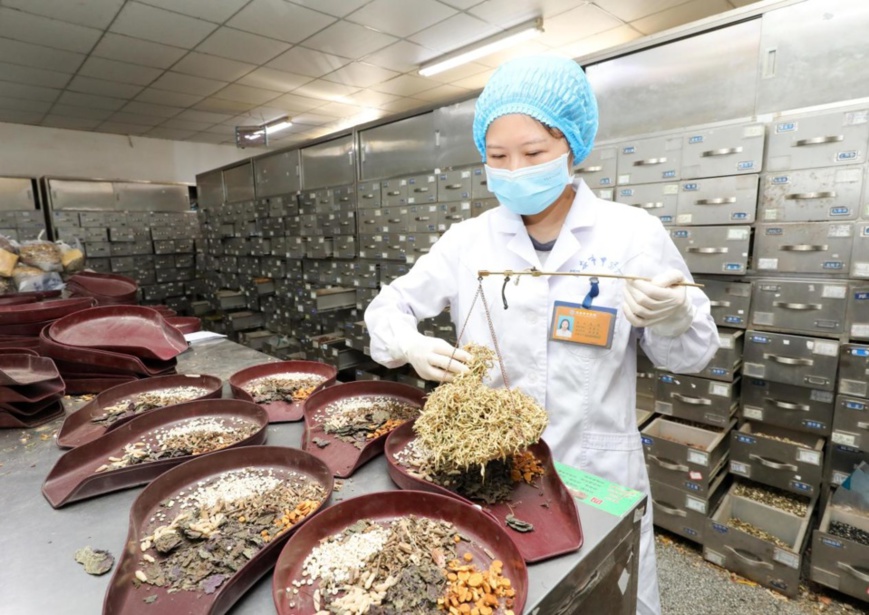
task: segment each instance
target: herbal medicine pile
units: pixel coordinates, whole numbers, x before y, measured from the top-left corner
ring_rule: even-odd
[[[120,420],[129,418],[150,410],[194,400],[207,394],[208,390],[202,387],[186,386],[180,386],[148,391],[122,400],[103,409],[103,414],[95,416],[90,421],[108,427]]]
[[[287,402],[291,403],[303,401],[309,397],[318,387],[326,381],[325,377],[314,374],[299,372],[288,372],[279,374],[260,377],[250,381],[243,386],[244,390],[253,397],[255,403]]]
[[[365,445],[419,415],[419,407],[396,398],[384,396],[358,396],[338,400],[317,411],[312,417],[321,427],[324,432],[352,445],[361,450]],[[321,448],[328,445],[329,441],[314,438],[314,442]]]

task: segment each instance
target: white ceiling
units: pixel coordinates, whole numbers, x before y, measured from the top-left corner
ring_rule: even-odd
[[[234,143],[234,126],[259,124],[290,114],[294,127],[271,136],[274,146],[284,147],[374,119],[467,96],[480,89],[500,62],[523,53],[553,53],[577,57],[749,4],[752,0],[232,0],[0,0],[0,122],[5,122],[219,144]],[[513,50],[492,55],[427,79],[417,75],[418,64],[538,16],[544,17],[545,34]]]

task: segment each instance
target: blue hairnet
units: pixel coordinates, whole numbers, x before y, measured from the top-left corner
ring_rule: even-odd
[[[575,61],[558,56],[530,56],[507,61],[495,71],[477,100],[473,128],[474,142],[486,162],[485,136],[490,125],[495,119],[508,114],[523,114],[533,117],[548,126],[559,129],[565,136],[574,157],[574,164],[581,162],[591,151],[598,125],[598,109],[594,95],[583,71]]]

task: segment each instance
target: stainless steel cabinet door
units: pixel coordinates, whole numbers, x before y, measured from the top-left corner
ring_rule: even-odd
[[[183,212],[190,209],[188,186],[164,184],[132,182],[116,182],[113,184],[119,209],[126,211],[155,212]]]
[[[226,194],[226,201],[230,203],[235,203],[253,200],[255,198],[254,185],[253,168],[251,162],[246,163],[223,171],[223,178]]]
[[[869,143],[869,108],[850,111],[838,111],[830,113],[794,116],[780,119],[772,124],[769,136],[765,169],[769,171],[789,170],[843,165],[860,164],[866,160],[866,150]]]
[[[361,131],[359,134],[362,179],[374,179],[398,175],[423,172],[436,166],[436,158],[434,113],[425,113]]]
[[[616,189],[615,198],[616,202],[622,203],[643,209],[652,215],[659,218],[663,224],[668,225],[675,223],[678,208],[679,184],[675,183],[656,183],[627,186],[622,186]]]
[[[746,175],[684,181],[680,185],[676,223],[682,225],[710,225],[739,223],[737,224],[754,223],[757,206],[758,175]]]
[[[112,210],[116,208],[116,200],[114,190],[111,182],[64,180],[49,179],[49,188],[52,206],[53,210],[61,210],[68,209],[90,211]],[[220,184],[222,200],[222,179]],[[221,172],[217,172],[218,178]]]
[[[764,222],[796,222],[842,220],[854,220],[860,213],[860,200],[863,186],[864,168],[850,166],[840,168],[832,167],[765,174],[762,180],[762,193],[759,218]]]
[[[302,189],[313,189],[330,186],[351,184],[356,181],[356,171],[354,143],[354,135],[346,135],[299,150],[302,169]]]
[[[223,181],[223,177],[221,171],[213,171],[197,175],[196,178],[198,201],[199,206],[204,209],[219,206],[225,202],[225,198]],[[59,208],[56,202],[52,201],[55,209]],[[50,180],[53,185],[55,180]]]
[[[617,164],[618,172],[617,181],[618,185],[636,184],[662,182],[681,179],[681,159],[682,139],[680,135],[671,137],[659,137],[633,140],[620,144],[617,157]]]
[[[684,136],[682,154],[682,179],[706,178],[759,172],[762,166],[764,145],[765,128],[763,124],[752,123],[721,127],[691,130]]]
[[[257,196],[261,197],[295,193],[301,188],[301,173],[298,150],[294,150],[260,158],[253,160],[254,170],[255,187]]]
[[[831,281],[797,281],[778,279],[755,280],[752,285],[753,289],[751,319],[751,328],[815,335],[837,337],[845,333],[848,289],[847,283]]]
[[[785,334],[747,331],[744,347],[743,374],[747,377],[757,378],[799,386],[810,387],[830,391],[834,390],[836,381],[835,377],[838,365],[839,345],[836,341],[790,335]]]
[[[25,178],[0,177],[0,210],[8,211],[23,210],[32,210],[36,208],[36,202],[33,192],[33,180]]]
[[[685,260],[691,272],[698,273],[740,274],[745,273],[747,267],[751,237],[751,228],[747,226],[728,227],[722,226],[711,226],[709,227],[671,227],[670,232],[671,238]]]
[[[755,268],[760,272],[840,274],[846,275],[850,267],[853,238],[853,225],[834,223],[803,223],[805,224],[758,225],[755,242]]]
[[[573,171],[575,175],[583,179],[590,188],[603,188],[616,186],[618,151],[618,146],[614,145],[609,146],[597,144],[586,158],[574,167]]]

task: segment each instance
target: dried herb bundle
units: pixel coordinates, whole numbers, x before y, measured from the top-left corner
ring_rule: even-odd
[[[103,414],[93,417],[91,421],[108,427],[119,420],[129,418],[149,410],[190,401],[200,397],[208,393],[207,389],[200,387],[182,386],[148,391],[121,401],[111,406],[106,407]]]
[[[418,416],[420,408],[395,398],[380,396],[359,396],[340,400],[330,404],[315,414],[314,419],[322,424],[323,431],[351,444],[361,449],[370,441],[394,429],[405,422]]]
[[[266,403],[279,401],[290,402],[302,401],[311,395],[318,386],[325,382],[326,378],[318,375],[301,372],[288,372],[280,374],[261,377],[250,381],[243,387],[246,392],[251,395],[256,403]]]
[[[423,446],[432,453],[432,460],[436,468],[443,471],[464,470],[474,467],[484,469],[487,462],[497,459],[502,460],[525,449],[539,440],[548,422],[546,411],[531,397],[517,389],[492,389],[482,382],[493,365],[494,353],[490,348],[468,343],[464,349],[474,357],[467,372],[456,376],[453,382],[441,384],[430,394],[414,429]]]

